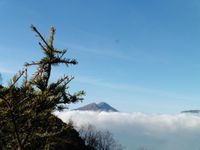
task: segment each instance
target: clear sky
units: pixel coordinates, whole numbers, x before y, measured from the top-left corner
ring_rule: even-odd
[[[54,78],[64,73],[76,76],[71,85],[71,91],[83,89],[87,94],[83,103],[69,106],[72,108],[92,102],[96,102],[105,101],[121,111],[129,112],[136,111],[155,113],[175,113],[187,109],[200,109],[200,2],[197,0],[93,0],[59,0],[55,1],[43,0],[0,0],[0,72],[2,73],[4,85],[13,74],[23,67],[24,62],[35,60],[42,57],[42,54],[36,39],[30,29],[30,25],[33,24],[43,33],[48,37],[49,29],[52,24],[56,29],[56,47],[63,49],[68,48],[68,57],[74,57],[79,61],[79,65],[68,68],[61,67],[54,72]]]

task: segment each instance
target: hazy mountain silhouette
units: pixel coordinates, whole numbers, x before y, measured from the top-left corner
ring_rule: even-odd
[[[196,113],[194,114],[200,113],[200,110],[187,110],[185,111],[180,112],[183,113]]]
[[[104,102],[101,102],[97,104],[95,103],[91,103],[82,107],[80,107],[76,109],[73,110],[89,111],[98,111],[113,112],[117,112],[119,111],[108,104]]]

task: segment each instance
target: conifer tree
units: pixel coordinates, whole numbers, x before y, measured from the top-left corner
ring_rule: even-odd
[[[39,39],[38,43],[44,53],[44,57],[38,61],[33,61],[30,63],[25,63],[24,68],[16,75],[12,79],[8,86],[2,87],[0,89],[0,149],[16,149],[20,150],[29,149],[71,149],[75,150],[82,149],[90,149],[84,145],[84,141],[80,137],[78,133],[71,124],[65,124],[58,118],[51,113],[56,109],[61,110],[65,109],[65,104],[75,103],[81,100],[84,93],[82,90],[74,94],[69,93],[68,88],[69,88],[69,84],[73,78],[65,75],[54,82],[50,82],[50,79],[53,67],[62,64],[67,66],[72,65],[77,65],[77,60],[65,58],[66,50],[59,50],[54,47],[54,39],[55,31],[54,27],[51,27],[50,32],[50,36],[48,40],[45,39],[43,35],[39,32],[35,26],[30,27]],[[29,71],[31,67],[33,68],[37,68],[34,74],[30,76]]]

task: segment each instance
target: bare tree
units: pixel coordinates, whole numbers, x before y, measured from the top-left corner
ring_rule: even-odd
[[[123,146],[117,142],[114,138],[113,134],[110,131],[106,130],[101,131],[96,129],[94,126],[90,125],[84,125],[86,126],[82,126],[79,131],[80,135],[83,139],[85,142],[85,144],[92,147],[96,150],[123,150]]]

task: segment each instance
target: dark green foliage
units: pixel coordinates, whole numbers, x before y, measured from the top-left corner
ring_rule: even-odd
[[[0,149],[16,149],[21,150],[26,149],[30,150],[31,149],[60,149],[58,150],[66,149],[79,150],[90,149],[84,145],[84,141],[80,138],[78,133],[71,124],[65,124],[58,118],[52,115],[52,111],[56,109],[62,110],[64,104],[74,103],[82,100],[81,96],[83,96],[85,92],[81,91],[71,95],[68,91],[68,84],[74,77],[64,76],[51,84],[49,80],[52,72],[52,67],[60,64],[71,65],[77,64],[76,59],[68,59],[64,57],[66,50],[59,50],[54,48],[53,44],[55,32],[55,28],[51,27],[49,40],[45,40],[36,27],[32,26],[32,29],[40,40],[39,44],[44,53],[44,57],[38,61],[33,61],[30,63],[26,63],[22,71],[15,75],[9,85],[5,87],[1,86],[0,91]],[[35,66],[38,68],[33,75],[29,77],[28,71],[31,66]]]

